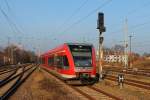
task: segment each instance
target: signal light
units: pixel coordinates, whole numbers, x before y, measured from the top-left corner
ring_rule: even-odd
[[[101,30],[99,31],[101,32],[105,32],[106,31],[104,25],[104,14],[99,12],[98,15],[97,25],[97,29]]]
[[[103,27],[104,25],[104,14],[102,13],[98,13],[98,19],[100,27]]]

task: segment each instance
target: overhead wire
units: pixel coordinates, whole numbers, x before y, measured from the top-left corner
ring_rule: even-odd
[[[14,12],[13,11],[10,6],[10,2],[9,4],[8,0],[6,0],[6,2],[8,6],[8,10],[10,11],[11,15],[14,19],[16,23],[16,25],[17,25],[19,30],[20,30],[21,33],[27,33],[24,31],[24,27],[23,29],[22,24],[18,23],[17,19]]]
[[[78,13],[79,13],[82,8],[87,4],[89,0],[85,0],[73,13],[64,21],[58,29],[60,29],[70,22],[71,19]]]
[[[86,19],[94,13],[108,4],[113,0],[108,0],[101,5],[95,9],[93,10],[85,16],[81,18],[74,23],[72,24],[61,33],[63,33],[67,31],[73,27],[74,26],[80,23]]]
[[[14,33],[18,32],[16,31],[17,30],[13,28],[16,28],[13,26],[15,26],[8,16],[5,12],[1,7],[0,5],[0,10],[2,14],[5,18],[11,28]]]
[[[23,33],[21,25],[20,25],[15,21],[14,20],[13,24],[18,33]],[[4,0],[4,1],[6,5],[8,10],[11,17],[14,17],[14,15],[13,11],[12,11],[10,6],[7,0]],[[8,16],[8,15],[7,14],[7,16]],[[18,28],[18,26],[19,26],[19,27]]]
[[[108,0],[102,4],[95,9],[93,10],[85,16],[81,18],[74,23],[69,26],[60,33],[63,33],[67,31],[73,27],[74,26],[80,23],[87,18],[92,14],[94,13],[101,8],[102,8],[112,1],[113,0]],[[84,5],[88,2],[86,0],[82,5]],[[56,37],[53,39],[56,40]],[[60,34],[56,34],[59,35],[60,37]],[[79,7],[80,9],[82,8],[80,7]],[[57,31],[56,33],[58,33]]]
[[[132,10],[128,12],[125,16],[129,16],[126,18],[130,18],[128,17],[134,14],[140,10],[150,5],[150,2],[148,2],[141,5],[141,6]],[[114,27],[115,26],[116,28],[116,25],[112,25],[114,24],[108,26]],[[117,25],[118,27],[120,22],[121,23],[124,21],[120,21]],[[121,18],[121,17],[120,16],[120,18]]]
[[[146,3],[145,3],[142,5],[140,6],[142,7],[136,8],[133,10],[127,13],[128,17],[129,16],[144,8],[150,5],[150,2]]]
[[[20,29],[18,28],[16,23],[13,23],[15,22],[11,19],[12,15],[11,17],[6,13],[7,12],[3,10],[0,4],[0,11],[5,18],[11,28],[14,34],[15,33],[22,33]],[[7,0],[4,0],[5,3],[9,12],[11,11],[11,9],[9,5]]]
[[[6,5],[8,10],[11,11],[11,9],[9,5],[7,0],[4,0],[4,1]]]
[[[150,24],[150,20],[145,22],[138,24],[133,25],[129,27],[127,28],[131,30],[132,30],[145,25]],[[110,32],[111,33],[117,33],[123,31],[121,29],[116,31]]]

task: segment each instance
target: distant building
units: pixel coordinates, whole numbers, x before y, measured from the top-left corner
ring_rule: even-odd
[[[4,57],[4,54],[0,52],[0,65],[3,65],[4,63],[4,59],[3,61]]]
[[[116,55],[110,54],[112,55],[104,55],[104,61],[107,62],[115,62],[118,63],[116,62],[120,63],[124,63],[125,61],[125,56],[123,55]]]
[[[0,65],[2,65],[6,64],[10,62],[10,58],[5,55],[4,53],[0,52]]]

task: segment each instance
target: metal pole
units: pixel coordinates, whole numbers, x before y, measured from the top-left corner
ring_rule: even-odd
[[[101,70],[102,72],[101,63],[101,57],[100,59],[101,55],[101,51],[100,40],[100,33],[99,35],[99,48],[98,52],[99,56],[98,60],[99,64],[98,62],[99,66],[98,64],[99,68],[99,72],[101,78]]]
[[[100,32],[99,37],[99,70],[100,78],[101,80],[103,76],[102,75],[102,69],[103,71],[102,66],[103,54],[103,50],[102,45],[103,47],[102,43],[104,42],[101,42],[100,38],[102,38],[102,32]]]
[[[5,56],[3,56],[3,62],[5,66]]]
[[[130,34],[129,39],[130,37],[130,55],[131,53],[131,40],[132,36]]]
[[[128,44],[127,39],[128,30],[127,21],[127,17],[125,21],[125,25],[124,36],[125,34],[124,40],[125,38],[124,42],[125,44],[124,45],[125,47],[124,48],[125,50],[124,51],[125,63],[125,68],[129,67],[128,66],[128,61],[127,48]]]
[[[131,35],[129,36],[130,40],[129,38],[130,42],[130,67],[132,67],[132,56],[131,51],[132,53],[131,48],[131,40],[133,36]]]
[[[14,62],[13,51],[13,46],[11,49],[11,64],[15,63]]]
[[[11,58],[10,55],[10,46],[9,48],[10,44],[10,37],[8,37],[8,52],[7,50],[8,54],[7,53],[8,57],[8,63],[10,64],[11,59],[9,58]]]
[[[99,29],[99,50],[98,48],[99,52],[98,50],[99,54],[98,61],[98,65],[99,69],[98,67],[99,71],[99,76],[100,80],[99,78],[100,81],[103,77],[102,72],[102,67],[103,53],[103,49],[102,48],[103,44],[102,46],[104,38],[102,35],[103,34],[101,33],[106,31],[106,28],[104,26],[104,14],[99,12],[98,15],[97,25],[97,29]]]

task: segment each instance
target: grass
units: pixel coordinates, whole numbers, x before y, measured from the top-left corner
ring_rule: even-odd
[[[43,89],[44,89],[49,92],[51,96],[51,100],[77,100],[79,99],[74,96],[71,96],[71,93],[70,93],[66,90],[65,89],[61,84],[57,84],[59,83],[52,79],[47,79],[45,78],[44,80],[40,81],[41,87]]]
[[[140,61],[137,61],[133,63],[134,68],[135,67],[144,68],[150,68],[150,60],[144,60]]]

